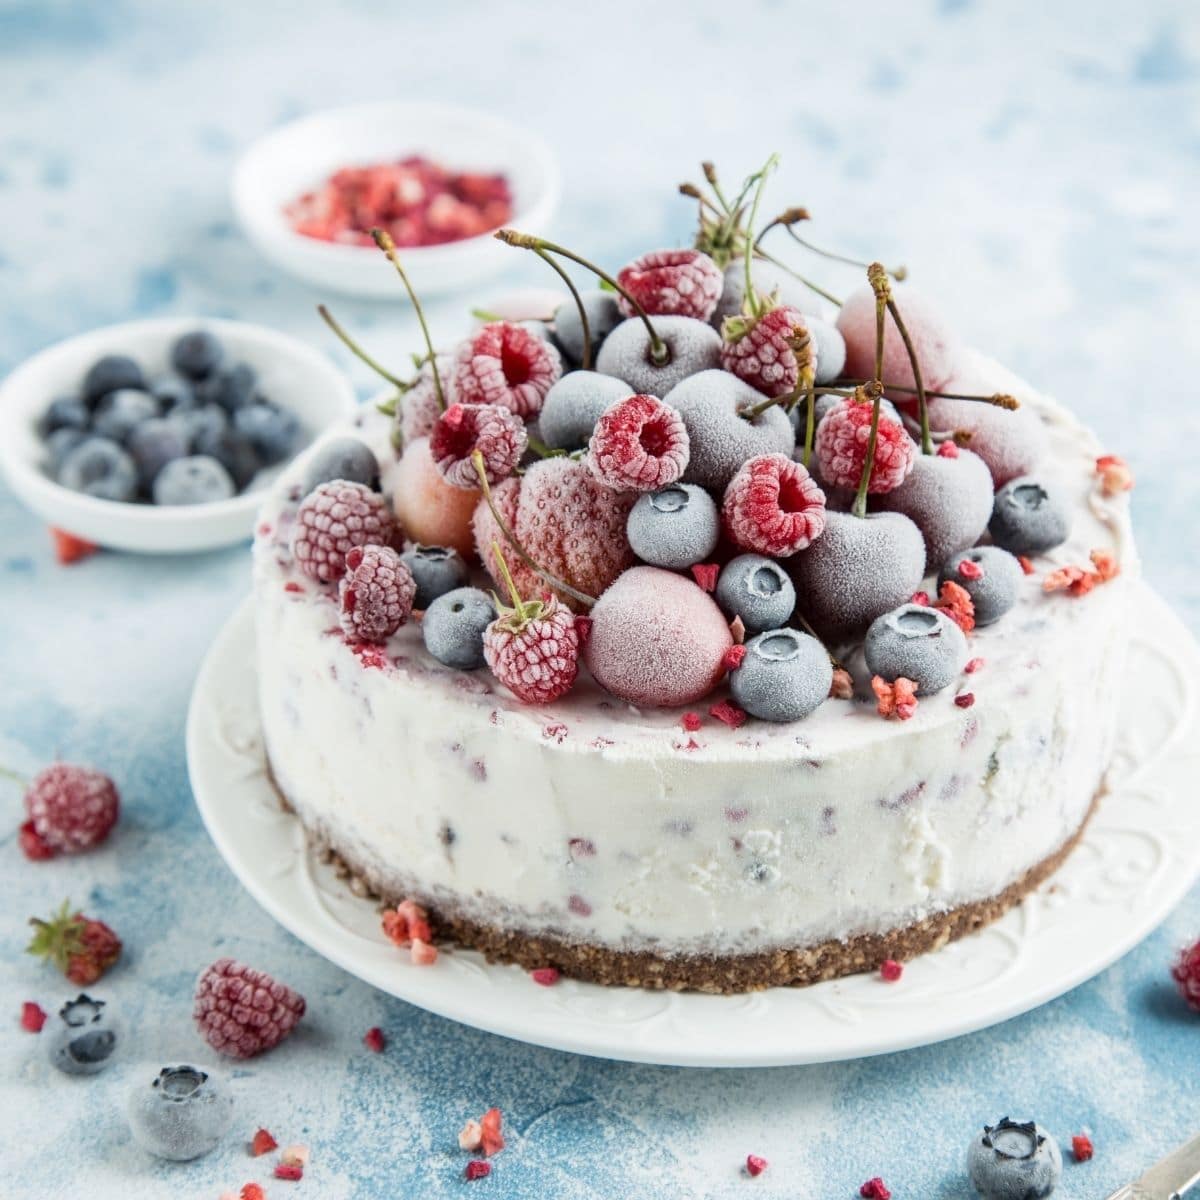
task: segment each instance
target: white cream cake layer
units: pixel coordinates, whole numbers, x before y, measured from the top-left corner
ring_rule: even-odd
[[[305,464],[293,465],[265,503],[254,548],[258,672],[266,746],[278,784],[307,827],[387,895],[412,895],[477,924],[608,948],[668,955],[738,956],[887,931],[998,894],[1065,844],[1082,824],[1109,762],[1126,645],[1125,604],[1137,567],[1125,498],[1101,498],[1094,469],[1099,443],[1069,412],[981,358],[972,367],[1038,413],[1047,435],[1044,471],[1072,502],[1073,528],[1069,541],[1038,561],[1012,612],[969,637],[970,654],[986,663],[956,686],[923,700],[911,721],[883,720],[869,697],[828,701],[801,723],[750,721],[735,731],[709,717],[694,735],[681,729],[681,710],[639,710],[604,693],[585,674],[565,699],[540,708],[521,704],[486,672],[453,672],[428,656],[415,621],[380,648],[352,649],[339,631],[334,592],[309,581],[292,562],[287,540]],[[1083,598],[1043,594],[1040,576],[1057,565],[1081,563],[1098,547],[1116,550],[1123,573]],[[370,414],[357,431],[380,455],[386,488],[395,461],[385,420]],[[975,696],[970,708],[955,705],[956,693]]]

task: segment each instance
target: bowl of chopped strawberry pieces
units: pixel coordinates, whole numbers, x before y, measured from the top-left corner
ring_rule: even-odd
[[[560,174],[549,148],[533,134],[492,114],[434,103],[384,102],[323,111],[288,124],[255,141],[240,158],[233,176],[231,202],[247,239],[273,264],[321,290],[368,298],[404,300],[393,268],[377,250],[370,231],[385,230],[399,251],[415,288],[420,294],[446,293],[470,287],[504,270],[513,258],[491,235],[503,225],[534,226],[547,222],[560,199]]]

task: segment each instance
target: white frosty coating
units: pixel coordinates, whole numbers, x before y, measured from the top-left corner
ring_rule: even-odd
[[[592,290],[579,293],[587,316],[593,360],[597,347],[624,318],[614,295],[600,290]],[[577,367],[582,361],[584,345],[583,329],[578,307],[573,297],[569,297],[554,310],[553,330],[555,338],[567,359]]]
[[[779,406],[770,407],[750,422],[740,416],[740,411],[761,402],[762,394],[725,370],[704,370],[683,381],[663,398],[681,413],[689,435],[690,459],[683,480],[721,491],[749,458],[772,453],[792,454],[796,439],[787,416]]]
[[[558,449],[573,450],[585,448],[598,419],[611,404],[632,394],[633,390],[622,380],[592,371],[572,371],[560,378],[547,393],[538,420],[538,435],[547,446]]]
[[[863,519],[846,513],[829,512],[823,535],[788,562],[798,595],[797,610],[806,616],[818,632],[837,642],[861,635],[872,620],[908,600],[917,589],[924,573],[925,549],[919,530],[906,516],[890,513],[870,513]]]
[[[650,339],[644,323],[638,318],[628,319],[614,329],[605,340],[597,356],[596,369],[601,373],[614,376],[628,383],[634,392],[662,398],[682,380],[698,372],[720,366],[721,336],[705,322],[682,316],[659,316],[651,319],[655,330],[670,352],[670,361],[662,366],[654,364],[650,356]]]
[[[756,260],[752,265],[752,281],[756,291],[765,298],[775,294],[779,303],[828,322],[833,319],[834,306],[787,272],[764,260]],[[724,289],[710,321],[718,330],[725,318],[742,312],[745,290],[745,261],[737,258],[724,269]]]
[[[818,319],[812,319],[807,322],[807,330],[815,345],[816,362],[815,381],[818,385],[830,383],[843,374],[846,358],[846,342],[834,324]]]
[[[505,698],[485,674],[442,669],[426,652],[413,622],[389,640],[387,669],[368,668],[330,629],[333,604],[298,573],[285,548],[295,504],[287,494],[305,468],[290,468],[267,501],[254,551],[262,721],[276,776],[308,826],[333,839],[391,889],[450,904],[481,921],[617,947],[736,953],[890,928],[997,893],[1058,847],[1078,826],[1107,764],[1124,650],[1127,582],[1138,573],[1124,498],[1098,501],[1093,467],[1100,445],[1064,410],[1022,388],[1018,394],[1036,407],[1074,512],[1073,538],[1038,563],[1043,570],[1082,560],[1097,545],[1117,550],[1123,575],[1080,600],[1042,594],[1039,578],[1023,578],[1019,603],[1001,622],[972,634],[970,651],[987,663],[967,680],[977,702],[967,711],[953,705],[953,687],[922,701],[912,721],[884,721],[869,702],[828,701],[797,725],[750,722],[735,732],[708,717],[694,736],[681,731],[679,710],[636,710],[602,693],[584,672],[571,695],[540,709]],[[391,475],[385,425],[367,434]]]
[[[917,684],[918,695],[924,697],[937,692],[950,685],[966,663],[968,654],[966,640],[959,626],[943,613],[931,607],[909,603],[879,617],[871,624],[864,641],[863,651],[868,671],[890,682],[902,676]]]
[[[872,503],[879,510],[898,512],[910,518],[921,531],[926,547],[926,572],[938,571],[952,555],[975,544],[986,528],[992,512],[993,489],[990,473],[981,458],[963,449],[956,458],[918,454],[908,477],[893,491],[875,497]]]

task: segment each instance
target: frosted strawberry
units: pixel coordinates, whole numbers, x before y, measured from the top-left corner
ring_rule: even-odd
[[[680,412],[650,395],[632,395],[613,404],[599,418],[590,440],[587,461],[596,479],[613,490],[653,491],[679,480],[688,466],[690,449],[689,435]]]
[[[546,394],[562,373],[561,358],[552,345],[520,325],[502,321],[489,323],[459,345],[455,353],[453,379],[457,399],[464,403],[501,405],[526,421],[537,416]]]
[[[809,546],[824,531],[826,520],[825,494],[802,465],[783,454],[769,454],[752,458],[743,465],[726,488],[722,511],[726,532],[740,547],[774,557],[788,557]]]
[[[838,405],[823,418],[816,432],[816,459],[822,481],[831,486],[858,487],[871,438],[872,405],[859,397],[850,397]],[[904,482],[913,467],[917,447],[901,424],[881,416],[878,423],[873,464],[867,489],[870,494],[889,493]]]
[[[546,600],[523,601],[497,543],[492,545],[492,552],[513,604],[510,609],[497,601],[499,616],[485,630],[483,640],[485,660],[497,679],[525,703],[545,705],[570,691],[577,675],[580,644],[573,613],[549,594]]]
[[[772,398],[786,396],[796,391],[802,385],[802,372],[811,371],[814,379],[817,367],[816,345],[809,335],[807,317],[796,309],[781,306],[767,309],[757,316],[740,316],[727,319],[722,330],[723,340],[721,354],[722,367],[767,396]]]
[[[470,457],[476,449],[482,454],[489,483],[495,484],[513,473],[527,446],[527,435],[523,422],[507,408],[494,404],[469,404],[455,403],[437,417],[429,442],[430,454],[440,474],[451,486],[475,490],[480,485]]]
[[[34,934],[26,949],[28,953],[52,961],[71,982],[84,986],[95,983],[120,957],[123,943],[106,923],[73,911],[68,900],[48,919],[31,918]]]
[[[713,260],[699,250],[683,248],[651,252],[636,259],[618,273],[617,280],[638,302],[643,310],[650,315],[679,315],[707,321],[715,309],[724,287],[724,275]],[[637,315],[637,309],[621,296],[617,301],[626,318]]]

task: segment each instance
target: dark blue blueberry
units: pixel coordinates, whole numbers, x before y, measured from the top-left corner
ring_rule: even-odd
[[[957,553],[946,563],[939,576],[939,584],[949,580],[964,588],[970,594],[974,607],[974,618],[977,626],[991,625],[1015,605],[1024,574],[1018,560],[1010,553],[996,546],[979,546]],[[959,568],[962,563],[974,564],[983,574],[978,578],[972,578],[973,570],[964,575]]]
[[[1062,1165],[1061,1153],[1055,1140],[1033,1122],[1017,1123],[1005,1117],[995,1126],[988,1126],[973,1139],[968,1154],[967,1166],[971,1181],[983,1200],[1043,1200],[1053,1192],[1061,1177]]]
[[[149,492],[159,471],[169,462],[186,456],[190,449],[190,441],[180,422],[166,418],[155,418],[144,422],[135,429],[128,439],[126,447],[137,466],[140,486],[144,492]]]
[[[198,433],[193,442],[194,454],[215,458],[221,463],[232,478],[238,491],[244,489],[251,481],[261,465],[257,454],[250,442],[232,429],[227,428],[215,433],[205,430]]]
[[[45,441],[47,452],[52,474],[57,472],[58,468],[69,452],[93,436],[88,432],[77,428],[64,427],[49,434]]]
[[[497,616],[491,597],[479,589],[464,586],[439,596],[426,610],[422,623],[422,633],[427,650],[438,661],[454,669],[469,670],[479,668],[484,664],[483,643],[484,630]]]
[[[229,427],[229,417],[223,408],[215,404],[206,404],[191,408],[177,409],[167,418],[183,430],[189,441],[189,447],[194,449],[201,437],[215,438]]]
[[[643,562],[669,569],[683,569],[706,560],[716,546],[720,532],[720,519],[717,507],[711,496],[701,487],[691,484],[672,484],[657,491],[642,494],[629,512],[626,531],[632,550]]]
[[[746,653],[740,665],[730,673],[730,687],[734,700],[750,715],[772,722],[785,722],[803,719],[816,709],[828,696],[832,682],[832,666],[827,651],[814,637],[791,628],[778,628],[761,633],[746,644]]]
[[[194,380],[206,379],[219,369],[224,357],[224,349],[219,339],[208,330],[196,330],[180,336],[172,345],[170,355],[172,365],[180,374]]]
[[[231,412],[254,401],[257,374],[248,364],[240,363],[229,369],[198,382],[196,389],[197,398],[202,402],[213,402],[219,404],[227,411]]]
[[[157,399],[163,412],[168,414],[178,410],[190,408],[196,404],[194,388],[189,380],[178,374],[170,374],[157,379],[150,387],[151,394]]]
[[[375,490],[379,490],[379,465],[375,455],[360,439],[353,437],[339,437],[321,445],[309,459],[302,487],[305,496],[322,483],[337,479],[360,483]]]
[[[116,501],[129,501],[135,498],[138,484],[137,469],[132,457],[113,441],[105,438],[92,436],[68,453],[58,467],[57,480],[63,486],[98,498]]]
[[[127,388],[144,389],[145,379],[140,366],[131,357],[120,355],[110,355],[101,358],[90,368],[85,376],[82,389],[85,399],[94,403],[109,392]]]
[[[418,545],[401,553],[401,558],[408,566],[414,578],[416,589],[413,605],[417,610],[425,610],[439,597],[467,583],[468,572],[465,562],[455,549],[442,547]]]
[[[79,430],[86,430],[90,427],[91,419],[90,409],[81,398],[74,396],[63,396],[52,401],[37,422],[38,433],[43,438],[60,429],[69,428]]]
[[[294,451],[299,433],[299,421],[292,412],[262,398],[254,403],[237,409],[233,413],[232,423],[234,430],[249,441],[263,465],[273,465],[287,459]]]
[[[75,1075],[96,1074],[110,1064],[117,1047],[118,1033],[113,1014],[106,1002],[81,993],[76,999],[68,1001],[50,1020],[42,1036],[49,1059],[60,1071]]]
[[[915,682],[919,696],[932,694],[948,686],[961,672],[967,657],[966,640],[959,626],[941,611],[909,602],[875,619],[868,629],[864,644],[866,664],[872,676],[878,675],[890,683],[902,677]]]
[[[619,308],[617,296],[599,289],[581,292],[580,296],[588,319],[591,350],[591,363],[595,364],[596,356],[605,338],[624,318]],[[582,362],[584,345],[583,330],[578,308],[573,298],[569,298],[555,311],[553,325],[554,338],[571,364],[577,368]]]
[[[160,505],[195,505],[228,499],[235,494],[234,481],[223,465],[213,457],[194,455],[175,459],[162,467],[154,481],[152,492],[154,503]]]
[[[747,631],[754,632],[782,627],[789,619],[796,605],[795,588],[789,576],[777,561],[760,555],[746,554],[735,557],[721,570],[715,595],[718,604],[729,617],[740,617]]]
[[[147,392],[133,389],[121,389],[109,393],[100,400],[95,410],[93,429],[98,434],[118,442],[124,442],[136,426],[159,415],[159,406],[157,400]]]
[[[232,1097],[220,1076],[193,1066],[181,1065],[163,1068],[148,1087],[141,1083],[131,1091],[127,1109],[130,1126],[135,1139],[144,1150],[160,1158],[176,1161],[192,1160],[215,1149],[232,1124],[234,1109]]]
[[[994,543],[1017,555],[1035,555],[1054,548],[1066,540],[1070,531],[1070,517],[1067,507],[1054,488],[1031,476],[1022,476],[1009,482],[996,492],[989,528]]]

